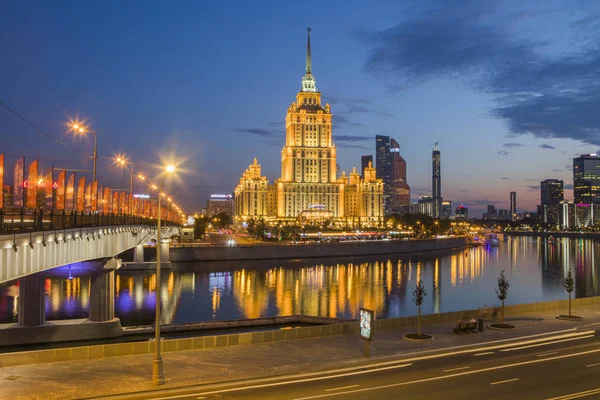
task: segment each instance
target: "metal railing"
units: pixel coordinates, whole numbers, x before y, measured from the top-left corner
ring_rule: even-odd
[[[123,214],[105,214],[101,212],[54,211],[50,211],[19,209],[0,209],[0,234],[6,234],[50,230],[108,226],[125,225],[156,225],[156,219],[142,216]],[[161,223],[167,226],[181,226],[181,224],[168,220]]]

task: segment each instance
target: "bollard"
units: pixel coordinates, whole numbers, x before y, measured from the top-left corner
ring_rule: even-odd
[[[478,330],[479,332],[483,332],[483,320],[480,316],[478,319]]]

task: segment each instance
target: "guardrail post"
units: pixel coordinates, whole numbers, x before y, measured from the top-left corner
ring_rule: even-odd
[[[53,210],[50,210],[50,222],[49,229],[51,229],[52,230],[54,225],[53,222],[54,215]]]
[[[23,231],[24,229],[24,208],[21,208],[19,214],[20,212],[20,230]]]

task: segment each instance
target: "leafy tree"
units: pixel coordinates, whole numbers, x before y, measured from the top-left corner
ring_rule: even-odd
[[[498,299],[502,301],[502,326],[504,326],[504,322],[505,312],[504,303],[507,296],[510,285],[508,280],[505,277],[504,273],[504,269],[500,274],[500,276],[497,280],[497,284],[498,288],[495,291],[498,297]]]
[[[413,292],[413,302],[418,308],[418,337],[422,336],[421,335],[421,306],[423,302],[424,298],[427,294],[423,285],[423,281],[419,279],[416,286],[415,290]]]
[[[230,225],[231,223],[231,218],[228,214],[224,212],[219,213],[213,217],[213,225],[218,228],[221,229],[226,227]]]
[[[568,293],[569,300],[568,303],[569,313],[569,317],[571,317],[571,293],[574,289],[574,279],[572,274],[571,269],[569,269],[567,275],[564,280],[563,285],[563,286]]]
[[[207,224],[207,220],[208,219],[203,216],[199,216],[194,219],[194,239],[197,240],[203,238],[206,230]]]

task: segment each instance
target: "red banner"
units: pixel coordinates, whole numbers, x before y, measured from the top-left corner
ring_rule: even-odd
[[[85,183],[85,176],[84,176],[79,179],[79,181],[77,186],[76,207],[76,211],[80,212],[84,211]]]
[[[102,204],[103,214],[107,216],[110,212],[111,196],[111,189],[109,188],[104,188],[103,193],[102,200]]]
[[[99,192],[98,187],[98,182],[94,181],[91,186],[91,211],[94,212],[98,211],[98,196]],[[101,193],[101,188],[100,191]]]
[[[13,206],[21,208],[25,206],[24,197],[24,172],[25,158],[21,157],[16,160],[14,169],[13,192]]]
[[[23,182],[23,185],[26,190],[26,208],[36,208],[37,204],[37,195],[38,177],[39,173],[38,172],[39,164],[37,159],[30,164],[28,171],[27,181]]]
[[[46,210],[50,210],[53,208],[54,196],[54,182],[53,180],[54,170],[52,166],[45,171],[43,178],[43,205]],[[38,190],[40,189],[38,186]]]
[[[86,213],[89,213],[91,209],[91,187],[92,183],[88,183],[85,187],[84,198],[84,209]]]
[[[113,194],[112,209],[112,213],[116,215],[119,213],[119,193],[118,191],[114,191]]]
[[[61,211],[65,209],[66,187],[66,170],[62,170],[59,174],[57,180],[55,190],[55,209]]]
[[[65,210],[67,210],[71,211],[75,209],[75,175],[73,172],[69,177],[67,183],[65,193],[66,193],[65,198]]]

